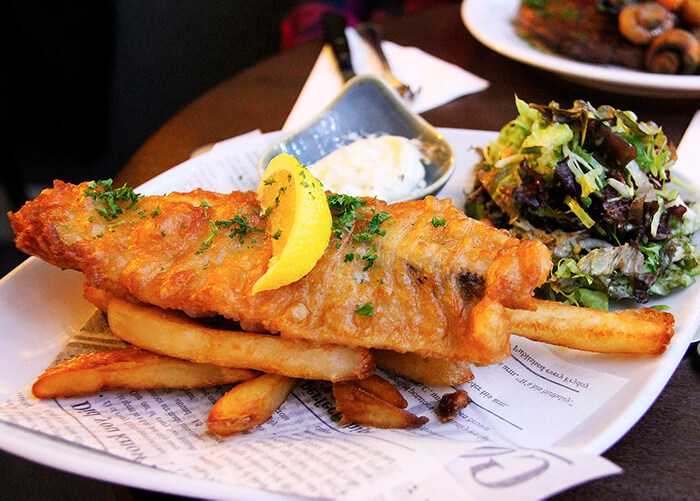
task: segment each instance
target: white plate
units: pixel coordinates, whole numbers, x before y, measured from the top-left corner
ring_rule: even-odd
[[[687,98],[700,96],[700,75],[667,75],[650,73],[628,69],[619,66],[590,64],[543,52],[519,37],[515,32],[512,22],[521,0],[465,0],[462,4],[461,13],[463,22],[474,37],[491,49],[503,55],[526,64],[549,71],[589,87],[629,94],[662,97],[682,97]]]
[[[41,373],[63,346],[71,334],[80,327],[93,308],[81,298],[82,275],[76,272],[59,270],[32,257],[0,281],[0,316],[3,326],[0,337],[3,348],[0,352],[0,402],[4,401]],[[662,303],[669,305],[677,320],[676,333],[666,353],[658,357],[638,357],[608,356],[561,350],[556,354],[567,360],[629,379],[628,383],[598,411],[554,445],[573,448],[594,453],[602,453],[627,432],[655,400],[676,368],[700,322],[700,282],[694,286],[665,298]],[[0,422],[0,448],[39,463],[81,475],[140,488],[188,496],[214,498],[279,499],[275,494],[181,476],[147,467],[38,433]],[[496,136],[494,132],[453,129],[439,129],[451,144],[455,153],[455,173],[441,193],[442,197],[452,197],[458,207],[464,203],[464,188],[471,186],[473,167],[478,157],[473,147],[480,147]],[[149,182],[149,188],[158,191],[176,189],[186,169],[176,169]]]

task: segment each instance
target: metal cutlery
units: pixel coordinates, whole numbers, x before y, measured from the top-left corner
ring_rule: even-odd
[[[414,90],[408,85],[401,81],[393,74],[385,54],[381,46],[381,42],[383,38],[383,32],[380,26],[372,23],[366,23],[356,26],[357,33],[370,45],[377,55],[382,65],[382,76],[388,82],[390,86],[394,88],[400,96],[410,101],[420,92],[420,88]]]
[[[346,21],[342,14],[335,12],[330,12],[323,15],[322,22],[325,40],[331,47],[344,80],[348,81],[355,76],[350,49],[345,33]],[[420,89],[413,90],[410,86],[399,80],[393,73],[381,45],[383,34],[381,27],[373,23],[363,23],[355,27],[357,32],[369,45],[377,55],[382,67],[382,78],[403,98],[410,101],[417,95]]]
[[[344,81],[348,81],[355,76],[348,42],[345,33],[346,22],[344,17],[340,14],[335,12],[329,12],[323,15],[322,20],[325,41],[331,46]]]

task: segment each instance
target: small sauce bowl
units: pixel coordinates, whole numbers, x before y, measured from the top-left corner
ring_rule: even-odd
[[[408,108],[389,86],[379,79],[369,74],[355,77],[346,83],[341,92],[330,105],[297,131],[286,134],[266,149],[258,160],[258,170],[261,176],[271,159],[281,153],[287,153],[295,157],[303,164],[309,166],[336,150],[362,138],[384,135],[401,136],[418,143],[421,157],[426,173],[426,186],[412,192],[406,197],[386,201],[393,202],[421,199],[429,195],[434,195],[443,187],[454,171],[454,159],[451,146],[432,126]]]

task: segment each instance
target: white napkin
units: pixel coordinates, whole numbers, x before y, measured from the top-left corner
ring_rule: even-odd
[[[414,112],[420,113],[439,106],[464,95],[481,91],[489,87],[489,82],[455,65],[439,59],[415,47],[404,47],[385,40],[382,46],[394,75],[413,89],[421,89],[412,102],[405,101]],[[283,128],[286,131],[299,127],[325,108],[337,95],[344,83],[331,48],[325,44]],[[353,28],[346,28],[346,34],[355,71],[358,75],[368,73],[381,76],[381,63],[372,49],[357,33]]]

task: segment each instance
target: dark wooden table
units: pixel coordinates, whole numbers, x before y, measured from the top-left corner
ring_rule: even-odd
[[[656,99],[611,93],[587,88],[500,56],[478,43],[462,24],[457,4],[408,14],[385,24],[386,37],[402,45],[413,45],[489,80],[492,84],[486,91],[461,98],[422,115],[435,126],[496,130],[515,116],[514,94],[528,101],[543,103],[555,100],[568,107],[576,99],[584,99],[597,106],[604,104],[635,111],[641,119],[658,122],[672,141],[679,142],[695,111],[700,108],[699,99]],[[312,42],[269,58],[223,82],[190,104],[165,124],[137,151],[117,177],[117,182],[137,185],[187,159],[192,151],[201,146],[259,128],[266,132],[281,129],[320,51],[321,42]],[[560,495],[556,499],[700,499],[700,376],[689,351],[657,401],[627,435],[606,452],[605,456],[623,468],[624,474],[585,484]],[[12,482],[12,473],[26,469],[33,474],[35,483],[46,485],[42,492],[50,492],[53,486],[87,486],[88,492],[95,493],[103,489],[108,498],[135,499],[146,495],[140,491],[80,478],[17,460],[4,458],[1,464]]]

